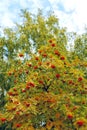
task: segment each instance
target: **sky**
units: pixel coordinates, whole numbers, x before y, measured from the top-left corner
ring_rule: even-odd
[[[13,27],[15,26],[15,22],[19,22],[20,21],[19,16],[20,10],[23,9],[27,9],[31,12],[33,13],[37,13],[38,8],[42,9],[43,11],[43,13],[45,13],[51,10],[52,11],[53,11],[55,15],[59,18],[59,23],[61,27],[67,27],[67,29],[69,32],[74,31],[74,32],[83,33],[84,31],[84,29],[87,25],[87,0],[0,0],[0,28],[7,27]]]

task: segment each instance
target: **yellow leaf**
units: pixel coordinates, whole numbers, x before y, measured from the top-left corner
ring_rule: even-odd
[[[28,129],[25,130],[35,130],[33,126],[29,126]]]
[[[48,130],[50,130],[52,128],[53,124],[53,122],[49,121],[48,120],[46,127]]]

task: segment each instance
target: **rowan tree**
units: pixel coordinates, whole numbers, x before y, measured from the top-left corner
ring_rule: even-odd
[[[39,48],[37,54],[32,54],[30,59],[25,62],[23,61],[17,64],[15,69],[10,75],[9,73],[9,77],[15,77],[16,79],[15,85],[8,91],[6,98],[7,102],[5,106],[4,107],[4,114],[1,115],[1,123],[8,123],[7,128],[11,125],[12,125],[12,129],[41,129],[47,129],[49,130],[54,129],[58,130],[59,129],[63,130],[64,129],[73,129],[82,128],[86,129],[87,128],[86,121],[87,123],[86,114],[87,106],[86,97],[87,91],[86,85],[87,81],[84,77],[84,75],[77,67],[76,69],[77,63],[72,61],[71,63],[69,62],[65,52],[62,52],[62,50],[59,46],[60,42],[59,44],[56,40],[48,39],[47,43],[44,47],[44,45]]]
[[[5,98],[6,102],[0,114],[0,123],[1,129],[24,130],[64,130],[68,130],[87,129],[87,95],[86,97],[87,91],[87,80],[84,71],[77,66],[83,65],[83,66],[87,67],[87,62],[81,63],[81,60],[77,57],[70,58],[66,49],[66,45],[67,39],[65,31],[58,26],[58,22],[55,17],[50,15],[48,19],[44,19],[40,13],[35,18],[31,16],[28,12],[24,11],[23,17],[24,21],[22,25],[17,25],[18,27],[15,33],[10,32],[13,30],[6,29],[5,32],[6,33],[3,44],[2,48],[6,48],[7,52],[7,60],[3,59],[1,63],[5,62],[5,66],[2,70],[5,72],[4,76],[7,87],[9,82],[10,87],[8,91],[6,91]],[[9,46],[8,44],[11,39],[11,43]],[[7,34],[11,34],[7,36],[8,35]],[[14,34],[14,36],[11,35]]]

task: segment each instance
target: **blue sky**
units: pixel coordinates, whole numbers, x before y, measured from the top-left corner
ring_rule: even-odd
[[[87,9],[87,0],[0,0],[0,26],[5,27],[12,27],[14,26],[14,22],[19,22],[19,17],[20,9],[29,9],[32,13],[36,13],[39,7],[40,8],[44,11],[45,14],[48,10],[54,11],[55,15],[59,18],[60,22],[60,26],[67,27],[68,31],[75,31],[81,33],[84,31],[84,28],[87,24],[87,15],[86,17]]]

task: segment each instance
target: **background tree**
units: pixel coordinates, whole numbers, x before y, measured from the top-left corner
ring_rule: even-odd
[[[79,65],[78,62],[77,63],[78,65],[76,66],[80,69],[84,71],[82,72],[85,73],[85,78],[87,78],[87,63],[86,65],[87,61],[87,35],[86,37],[87,33],[86,31],[85,33],[80,35],[76,34],[72,34],[73,40],[73,46],[71,50],[70,49],[70,53],[69,53],[71,58],[74,59],[75,59],[75,62],[77,60],[78,61],[79,58],[80,63],[79,61]]]
[[[77,56],[78,54],[79,59],[83,60],[87,60],[87,33],[84,33],[84,34],[77,36],[74,43],[75,44],[74,47],[74,51]]]

